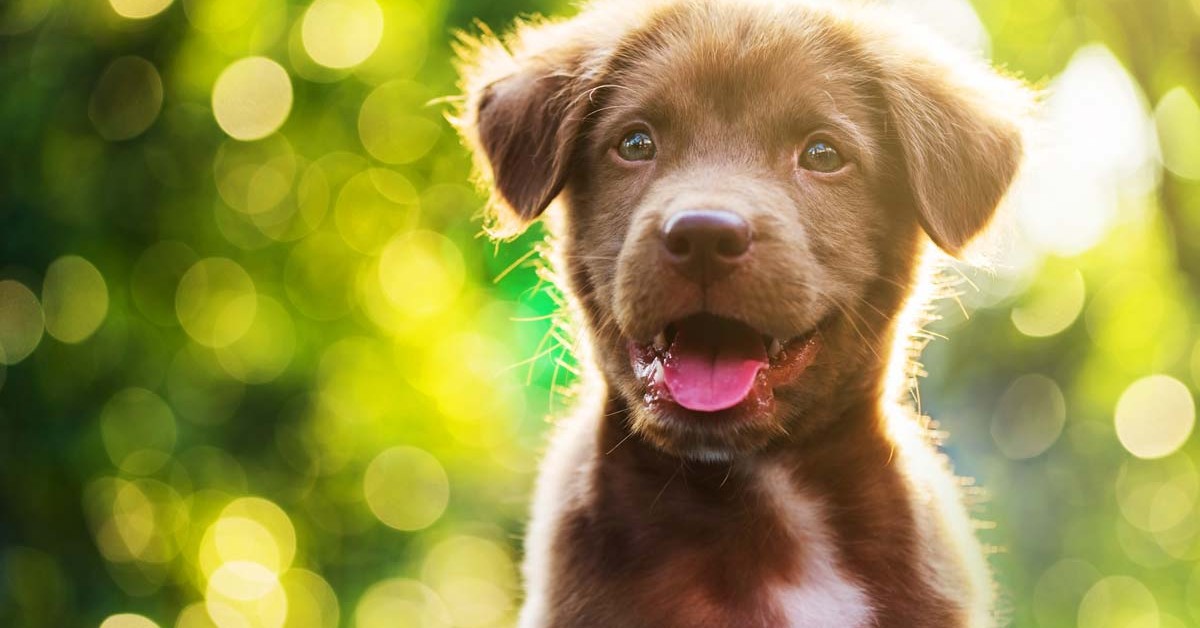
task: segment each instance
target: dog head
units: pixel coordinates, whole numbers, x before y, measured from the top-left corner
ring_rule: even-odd
[[[911,288],[926,237],[954,256],[985,227],[1018,169],[1022,150],[1020,123],[1027,101],[1020,85],[869,10],[840,11],[801,3],[663,0],[633,3],[610,0],[595,3],[564,23],[522,26],[508,42],[484,41],[465,66],[467,101],[459,124],[491,189],[499,230],[519,230],[561,196],[564,207],[558,252],[610,389],[625,399],[634,431],[668,452],[693,458],[723,458],[815,432],[834,421],[847,404],[877,402],[898,313]]]

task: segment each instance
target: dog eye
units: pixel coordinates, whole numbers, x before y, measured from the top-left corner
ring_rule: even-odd
[[[835,147],[826,141],[818,140],[812,142],[805,147],[800,157],[800,166],[808,170],[824,173],[831,173],[841,169],[845,162]]]
[[[656,148],[653,140],[649,134],[643,131],[633,131],[626,135],[621,141],[618,146],[617,152],[622,159],[629,161],[644,161],[653,159],[656,153]]]

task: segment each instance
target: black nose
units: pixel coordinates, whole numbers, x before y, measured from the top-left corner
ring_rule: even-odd
[[[687,277],[701,284],[707,284],[722,278],[730,273],[747,255],[751,242],[751,229],[747,221],[739,215],[731,211],[710,209],[682,210],[670,216],[663,226],[661,236],[666,259]]]

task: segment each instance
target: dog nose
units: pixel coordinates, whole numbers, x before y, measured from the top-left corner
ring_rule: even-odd
[[[751,242],[751,231],[749,223],[738,214],[727,210],[696,209],[680,211],[670,216],[663,226],[661,236],[666,259],[687,277],[702,284],[711,283],[729,274],[747,255]]]

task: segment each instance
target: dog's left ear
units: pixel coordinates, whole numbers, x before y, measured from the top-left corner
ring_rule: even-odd
[[[892,36],[877,47],[880,81],[886,104],[887,135],[895,137],[902,155],[903,173],[911,201],[922,227],[939,247],[953,256],[959,256],[966,244],[988,224],[1018,171],[1023,155],[1023,131],[1033,103],[1032,93],[1020,82],[1003,76],[961,51],[935,48],[922,41],[919,48]]]

